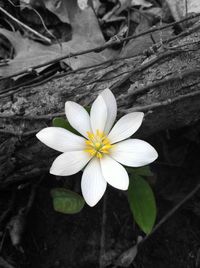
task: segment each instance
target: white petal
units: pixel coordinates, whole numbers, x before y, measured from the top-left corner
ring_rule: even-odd
[[[110,149],[111,157],[113,158],[124,165],[134,167],[138,167],[143,166],[149,164],[155,160],[158,156],[158,155],[155,149],[148,143],[142,140],[136,139],[130,139],[123,141],[116,144]]]
[[[142,123],[143,117],[144,117],[144,113],[140,112],[132,112],[134,113],[130,113],[124,116],[120,119],[117,122],[112,129],[108,136],[108,140],[109,139],[111,143],[115,143],[122,140],[126,139],[134,134],[138,129]]]
[[[36,135],[37,138],[46,145],[51,148],[58,151],[63,152],[78,150],[83,150],[85,145],[85,139],[79,136],[74,134],[67,130],[63,128],[57,127],[47,127],[38,132]]]
[[[114,187],[123,190],[128,190],[129,180],[128,174],[124,167],[113,159],[108,156],[104,155],[102,159],[100,160],[103,176],[108,183]]]
[[[91,126],[94,134],[95,132],[96,134],[96,130],[104,131],[105,126],[107,117],[107,108],[104,100],[102,96],[100,94],[91,106],[90,116],[91,122]]]
[[[88,153],[81,151],[75,151],[71,152],[66,152],[57,157],[54,161],[51,167],[50,172],[52,174],[60,176],[65,176],[72,175],[80,171],[88,162],[91,158],[91,157]]]
[[[66,116],[71,126],[84,136],[87,137],[87,131],[91,132],[90,120],[88,112],[80,105],[76,103],[71,101],[67,101],[65,104],[65,110]]]
[[[103,177],[101,169],[99,160],[97,158],[93,158],[89,163],[84,170],[81,182],[81,187],[83,196],[86,202],[89,206],[93,206],[96,205],[103,195],[106,189],[107,183]]]
[[[106,104],[107,108],[107,118],[105,127],[104,131],[106,134],[109,133],[110,130],[113,125],[116,118],[117,112],[117,105],[116,100],[113,94],[109,88],[107,88],[100,94],[103,98]]]

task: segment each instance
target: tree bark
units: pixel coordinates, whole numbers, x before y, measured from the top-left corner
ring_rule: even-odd
[[[176,128],[194,123],[200,119],[200,91],[199,87],[200,81],[200,32],[199,28],[200,22],[193,32],[188,31],[188,35],[180,37],[171,42],[169,48],[162,46],[149,56],[145,54],[126,59],[114,61],[110,64],[105,64],[101,66],[68,74],[62,77],[58,77],[45,83],[36,86],[22,87],[14,92],[0,93],[0,187],[5,187],[13,183],[28,179],[41,174],[47,171],[54,156],[55,158],[56,153],[40,143],[35,137],[35,133],[48,125],[51,125],[51,119],[57,115],[64,116],[64,103],[68,100],[72,100],[86,106],[90,105],[99,92],[107,87],[111,88],[116,97],[120,116],[126,113],[134,111],[145,111],[145,119],[141,128],[137,135],[140,137],[148,136],[161,130]]]

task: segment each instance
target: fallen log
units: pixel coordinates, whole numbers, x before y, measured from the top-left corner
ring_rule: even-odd
[[[39,130],[51,124],[52,118],[59,116],[64,116],[64,103],[68,100],[72,100],[85,106],[89,105],[100,91],[107,87],[111,88],[117,99],[119,112],[119,116],[132,111],[143,111],[145,114],[145,119],[143,125],[137,135],[141,137],[148,136],[161,130],[174,129],[197,122],[200,118],[200,22],[197,22],[192,30],[188,30],[177,38],[171,38],[170,45],[156,45],[156,50],[126,59],[119,59],[112,62],[88,69],[71,72],[67,74],[55,75],[52,78],[34,85],[21,87],[15,90],[0,91],[0,188],[5,187],[13,183],[17,183],[24,180],[40,175],[48,170],[51,161],[55,157],[56,153],[40,143],[36,138],[35,135]]]

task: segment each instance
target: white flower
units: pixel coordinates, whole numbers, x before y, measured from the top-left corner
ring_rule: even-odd
[[[155,149],[145,141],[137,139],[127,139],[138,130],[142,122],[144,114],[141,112],[136,112],[130,113],[124,116],[112,127],[116,118],[117,108],[115,97],[109,89],[105,89],[97,98],[92,105],[90,114],[80,105],[71,101],[67,101],[65,105],[66,116],[71,126],[79,132],[83,137],[76,135],[65,129],[57,127],[48,127],[43,129],[36,135],[39,140],[51,148],[63,153],[55,159],[50,169],[50,173],[55,175],[64,176],[72,175],[78,172],[85,167],[82,177],[81,186],[83,196],[88,205],[93,206],[101,199],[107,187],[107,183],[118,189],[127,190],[129,183],[129,179],[127,171],[121,164],[132,167],[137,167],[146,165],[154,161],[158,155]]]

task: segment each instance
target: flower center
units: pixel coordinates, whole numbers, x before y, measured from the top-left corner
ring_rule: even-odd
[[[97,129],[96,134],[90,133],[92,132],[87,132],[88,138],[85,143],[86,143],[86,147],[84,151],[89,153],[90,155],[95,156],[98,158],[102,158],[103,156],[103,154],[109,154],[109,150],[112,146],[110,143],[109,139],[107,137],[104,133],[98,130]]]

